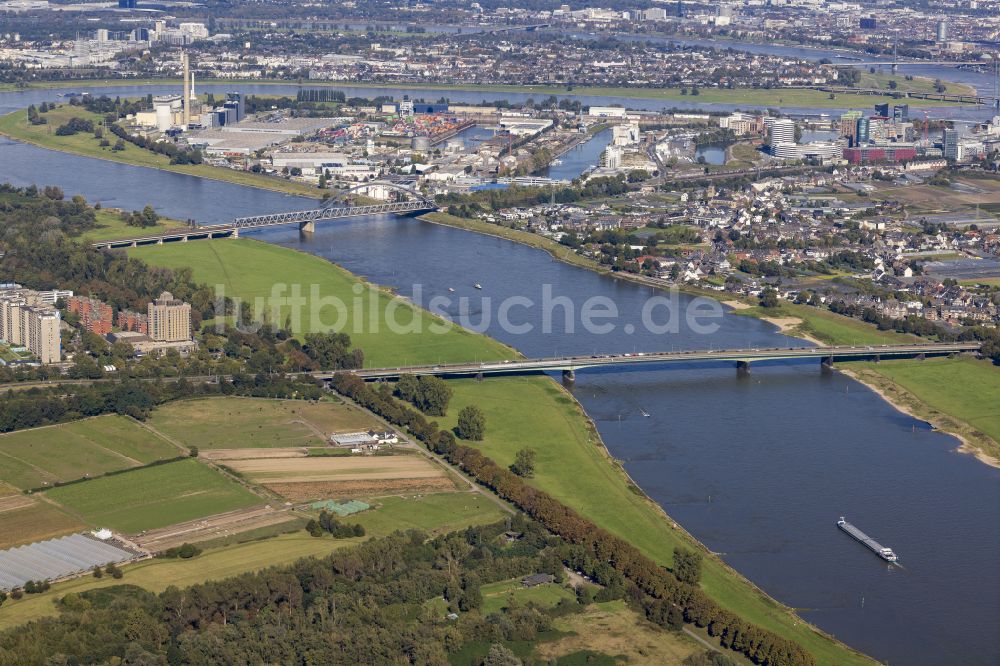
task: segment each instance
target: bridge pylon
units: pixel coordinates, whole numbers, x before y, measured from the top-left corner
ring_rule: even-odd
[[[299,231],[305,233],[310,233],[310,234],[315,232],[315,221],[311,220],[300,223],[299,227]]]
[[[750,362],[745,360],[736,361],[737,376],[748,376],[750,373]]]
[[[834,360],[832,356],[820,358],[821,368],[821,372],[825,374],[833,372],[834,364]]]
[[[565,383],[571,383],[575,382],[575,369],[566,369],[562,371],[562,378]]]

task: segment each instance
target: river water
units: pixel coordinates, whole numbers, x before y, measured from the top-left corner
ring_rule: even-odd
[[[724,365],[581,371],[572,390],[596,423],[613,456],[622,460],[637,483],[686,529],[768,593],[800,611],[805,618],[853,646],[880,659],[903,664],[997,664],[1000,658],[995,629],[1000,625],[1000,572],[995,563],[1000,547],[1000,471],[955,452],[957,442],[894,410],[863,386],[839,374],[823,375],[813,363],[756,364],[747,377]],[[491,321],[485,331],[530,356],[626,352],[671,348],[790,346],[804,344],[777,334],[771,325],[753,319],[726,314],[713,334],[697,334],[686,325],[675,333],[651,334],[642,324],[641,310],[654,291],[554,261],[545,253],[505,241],[406,218],[368,218],[320,225],[311,237],[285,227],[253,233],[257,238],[321,255],[372,281],[396,287],[403,295],[415,295],[413,284],[421,284],[424,301],[432,295],[489,296],[495,305],[506,296],[525,296],[540,302],[544,284],[577,307],[595,295],[615,303],[620,313],[613,333],[600,335],[580,329],[568,336],[559,317],[551,333],[542,332],[538,308],[517,308],[511,319],[535,326],[532,332],[515,336]],[[311,207],[309,200],[234,185],[66,155],[0,141],[0,182],[56,184],[68,192],[133,210],[151,202],[163,215],[209,223],[257,213]],[[890,568],[834,527],[841,514],[899,552],[904,568]],[[26,104],[22,95],[0,95],[0,108]],[[687,308],[691,299],[680,295],[678,305]]]

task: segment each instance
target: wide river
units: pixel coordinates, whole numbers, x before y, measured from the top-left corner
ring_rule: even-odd
[[[837,373],[825,376],[814,363],[755,364],[750,375],[739,377],[732,366],[712,365],[581,371],[573,391],[597,425],[605,443],[637,482],[673,518],[749,579],[826,631],[878,659],[900,664],[998,664],[1000,656],[995,630],[1000,624],[1000,472],[956,451],[957,442],[896,411],[867,388]],[[286,227],[254,233],[256,238],[317,254],[375,282],[396,287],[403,295],[444,296],[474,298],[473,323],[480,322],[480,309],[493,313],[485,331],[530,356],[630,352],[656,349],[801,345],[757,320],[725,313],[713,334],[698,334],[685,324],[675,333],[650,333],[643,324],[641,312],[653,290],[554,261],[546,253],[505,241],[406,218],[368,218],[320,225],[311,237]],[[0,182],[54,184],[94,201],[134,210],[151,202],[163,215],[209,223],[257,213],[310,207],[312,202],[296,197],[53,152],[0,140]],[[513,308],[512,323],[533,325],[533,331],[515,335],[497,324],[496,308],[505,297],[525,296],[540,304],[546,286],[579,310],[587,299],[600,296],[615,304],[620,314],[610,334],[584,331],[577,312],[575,334],[568,335],[560,316],[549,333],[542,331],[540,306]],[[834,527],[841,514],[899,552],[903,568],[890,567]],[[56,97],[53,90],[0,95],[0,110]],[[682,310],[692,299],[680,296]]]

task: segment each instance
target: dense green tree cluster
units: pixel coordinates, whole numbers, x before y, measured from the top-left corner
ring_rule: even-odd
[[[306,530],[311,536],[318,537],[325,533],[329,533],[335,538],[347,538],[364,536],[366,532],[365,528],[360,524],[348,524],[339,522],[335,515],[323,509],[319,515],[318,519],[312,519],[307,523]]]
[[[522,448],[516,453],[514,463],[511,464],[510,468],[513,473],[524,478],[530,478],[534,477],[536,453],[534,449],[528,448]]]
[[[0,246],[6,245],[10,238],[32,234],[35,242],[49,240],[62,236],[76,236],[96,227],[96,215],[83,197],[77,196],[67,201],[59,187],[49,187],[42,189],[33,186],[18,188],[8,184],[0,184],[0,226],[5,231],[0,240]]]
[[[412,404],[425,413],[434,416],[445,416],[452,394],[452,390],[444,379],[432,376],[426,376],[402,375],[396,385],[395,395]]]
[[[27,118],[30,125],[41,125],[47,123],[47,119],[40,114],[40,110],[33,105],[29,105],[27,112]]]
[[[307,559],[288,566],[181,589],[172,586],[158,596],[129,585],[65,595],[59,602],[60,616],[27,624],[0,635],[0,664],[100,663],[161,664],[253,663],[314,664],[406,663],[447,666],[449,653],[461,650],[466,644],[534,640],[540,632],[550,629],[552,614],[531,605],[515,606],[487,616],[478,611],[482,602],[481,585],[539,572],[545,561],[560,562],[561,543],[520,518],[428,540],[427,534],[414,531],[367,542],[320,559]],[[454,621],[432,611],[426,602],[442,597],[461,615]],[[510,528],[526,535],[514,544],[507,544],[502,534]]]
[[[534,187],[512,187],[505,189],[492,189],[460,194],[449,194],[438,197],[438,203],[449,207],[449,211],[464,206],[477,210],[497,210],[505,208],[531,206],[546,203],[553,199],[558,203],[572,203],[586,199],[617,196],[629,190],[629,186],[624,175],[613,177],[599,177],[588,180],[586,184],[565,187],[557,189]]]
[[[474,405],[468,405],[459,412],[455,434],[462,439],[478,441],[481,441],[485,435],[486,424],[485,415],[480,408]]]
[[[152,107],[152,96],[148,95],[143,98],[129,98],[123,99],[119,96],[113,99],[106,95],[94,96],[89,95],[78,97],[71,97],[69,104],[76,106],[80,106],[90,112],[104,116],[111,116],[113,121]]]
[[[94,133],[94,124],[92,120],[73,117],[64,124],[58,127],[54,133],[58,136],[71,136],[80,133]]]
[[[185,559],[190,559],[198,555],[203,551],[198,547],[189,543],[185,543],[180,546],[169,548],[157,555],[157,557],[172,559],[176,558]]]
[[[129,226],[144,228],[156,226],[159,220],[159,216],[155,211],[152,206],[148,205],[141,211],[136,211],[128,212],[122,211],[121,216],[122,220]]]

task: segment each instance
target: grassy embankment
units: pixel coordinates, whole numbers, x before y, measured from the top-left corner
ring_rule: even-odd
[[[91,133],[85,132],[67,136],[57,136],[54,131],[73,117],[92,120],[96,124],[103,120],[102,116],[88,112],[83,108],[66,104],[42,115],[49,121],[43,125],[29,125],[24,109],[0,117],[0,135],[48,149],[89,157],[156,169],[302,196],[320,198],[323,191],[305,184],[258,174],[202,164],[198,165],[184,165],[170,164],[170,158],[125,142],[125,150],[115,151],[110,147],[100,147],[100,141]],[[112,145],[117,141],[117,137],[106,131],[105,135]]]
[[[482,447],[503,464],[509,464],[517,450],[528,445],[539,450],[539,467],[535,483],[607,529],[628,539],[657,561],[670,565],[674,545],[695,546],[694,542],[639,491],[607,453],[589,421],[573,398],[547,377],[522,377],[479,381],[465,380],[452,382],[455,392],[450,413],[442,422],[451,424],[462,405],[475,403],[486,411],[489,433]],[[325,286],[324,294],[349,295],[357,279],[322,259],[258,242],[242,240],[217,243],[197,243],[134,250],[134,254],[155,265],[193,267],[196,281],[225,284],[228,294],[249,297],[269,293],[271,284],[295,274],[299,282],[317,281]],[[803,644],[823,664],[869,663],[867,658],[826,637],[756,589],[718,559],[708,555],[703,584],[715,600],[744,617]],[[439,360],[478,358],[511,354],[495,341],[456,330],[447,335],[352,335],[373,363],[391,365],[404,360],[432,362]]]
[[[915,76],[910,80],[906,80],[906,75],[895,75],[877,71],[873,74],[866,70],[862,70],[858,80],[857,87],[864,89],[873,89],[890,90],[890,82],[896,82],[895,92],[937,93],[935,82],[932,78]],[[977,94],[976,88],[967,84],[941,80],[945,88],[944,94],[953,95],[965,95],[972,96]],[[905,104],[905,99],[900,101]]]
[[[701,103],[737,104],[760,108],[781,106],[819,108],[841,108],[850,107],[867,108],[876,103],[905,101],[912,107],[950,105],[946,102],[917,99],[898,100],[890,95],[880,96],[873,95],[837,94],[831,100],[829,93],[811,89],[790,88],[758,89],[747,88],[731,89],[701,88],[698,95],[682,94],[680,88],[649,88],[588,86],[568,88],[564,86],[488,85],[414,83],[397,82],[369,83],[315,82],[311,81],[304,88],[332,87],[369,88],[374,89],[399,88],[434,91],[464,91],[482,93],[522,93],[535,95],[576,96],[606,96],[636,99]],[[77,89],[111,86],[181,85],[177,79],[131,79],[127,80],[103,80],[44,82],[29,84],[29,88],[48,89],[60,88]],[[206,79],[198,81],[201,86],[216,84],[235,85],[241,84],[295,86],[297,82],[284,80],[254,80],[244,81]],[[946,82],[951,93],[957,84]]]
[[[475,219],[462,218],[442,212],[433,212],[421,216],[422,219],[435,223],[502,238],[540,249],[544,250],[557,259],[566,263],[602,272],[610,272],[606,268],[601,266],[596,262],[579,254],[572,249],[554,240],[529,231],[524,231],[490,223]]]
[[[838,345],[848,345],[857,344],[866,345],[903,344],[919,342],[920,338],[911,335],[897,333],[893,331],[880,331],[875,327],[860,320],[836,314],[827,310],[815,307],[787,302],[781,302],[777,308],[764,308],[757,306],[733,310],[733,314],[748,316],[769,320],[779,324],[785,334],[813,339],[825,344]]]
[[[366,365],[378,367],[406,365],[420,361],[439,362],[514,358],[515,352],[501,344],[451,325],[446,333],[437,334],[430,331],[433,325],[445,326],[442,320],[425,311],[415,311],[407,300],[365,283],[343,269],[319,257],[254,240],[238,239],[192,243],[143,247],[131,250],[130,254],[154,265],[172,268],[191,267],[195,280],[212,286],[221,285],[227,295],[241,298],[245,302],[266,304],[275,284],[287,285],[288,290],[277,295],[287,297],[296,284],[307,301],[300,318],[291,318],[292,329],[298,335],[334,327],[350,335],[353,343],[364,350]],[[393,334],[389,328],[388,317],[402,326],[414,325],[414,332]],[[271,321],[283,324],[291,310],[282,306]],[[323,303],[323,299],[337,299],[344,304],[344,311]],[[310,298],[314,287],[320,300]],[[370,326],[373,316],[377,325]],[[264,308],[254,307],[259,314]]]
[[[890,363],[848,363],[848,370],[861,381],[873,387],[895,405],[916,417],[928,421],[941,430],[954,434],[963,440],[963,451],[976,454],[982,461],[1000,467],[1000,392],[1000,369],[988,361],[963,357],[930,359],[923,361],[894,361]]]

